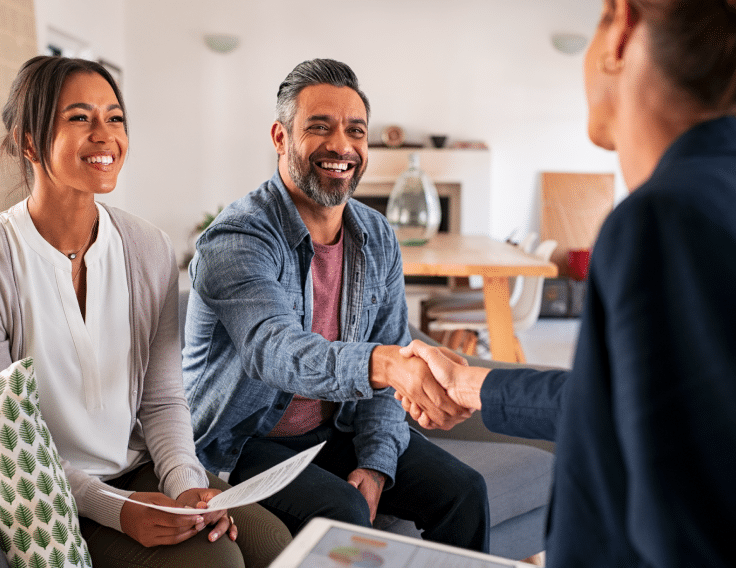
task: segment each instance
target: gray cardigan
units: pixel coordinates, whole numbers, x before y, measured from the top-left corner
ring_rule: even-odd
[[[170,241],[167,235],[146,221],[117,209],[104,205],[122,239],[130,298],[131,354],[130,404],[136,411],[130,426],[129,448],[147,451],[153,460],[162,492],[172,498],[191,488],[208,486],[206,473],[195,454],[189,408],[183,393],[178,316],[178,270]],[[20,305],[15,276],[15,267],[4,227],[0,232],[0,369],[8,367],[12,362],[33,355],[24,351],[23,311]],[[127,496],[132,492],[116,489],[72,466],[62,457],[62,464],[71,486],[80,514],[104,525],[120,530],[120,512],[123,502],[101,493],[103,489]],[[7,215],[1,214],[0,225],[7,223]]]

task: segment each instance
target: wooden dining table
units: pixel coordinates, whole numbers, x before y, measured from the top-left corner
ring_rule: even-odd
[[[532,276],[555,277],[559,273],[556,265],[524,252],[516,246],[485,236],[469,236],[457,234],[439,233],[423,245],[413,246],[401,245],[404,275],[463,277],[478,275],[483,277],[484,304],[493,360],[516,362],[512,314],[509,302],[509,278],[517,276]]]

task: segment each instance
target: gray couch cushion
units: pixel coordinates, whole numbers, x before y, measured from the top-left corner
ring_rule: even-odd
[[[483,475],[487,485],[492,527],[509,519],[540,507],[546,506],[549,501],[554,455],[544,450],[530,446],[516,444],[446,439],[432,439],[432,441]]]

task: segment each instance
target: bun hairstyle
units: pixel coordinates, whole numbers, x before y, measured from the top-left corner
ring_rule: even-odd
[[[736,112],[736,0],[628,0],[633,8],[638,10],[648,30],[653,61],[671,81],[673,85],[683,91],[704,108],[727,114]],[[608,0],[610,6],[625,0]]]
[[[124,127],[127,134],[127,124],[124,104],[121,91],[110,73],[99,63],[87,60],[52,56],[37,56],[25,62],[12,83],[8,99],[2,111],[2,118],[7,134],[0,142],[0,156],[8,155],[15,159],[19,167],[21,176],[21,183],[30,193],[33,177],[33,171],[26,151],[33,150],[33,162],[39,162],[44,171],[49,174],[49,157],[53,141],[53,127],[59,95],[67,77],[78,72],[99,74],[110,84],[123,112]]]

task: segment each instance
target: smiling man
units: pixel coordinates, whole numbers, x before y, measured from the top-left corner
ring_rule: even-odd
[[[370,527],[378,511],[414,521],[427,539],[482,551],[488,548],[489,513],[485,482],[479,474],[408,428],[403,410],[393,395],[395,390],[418,402],[434,422],[448,428],[468,414],[449,400],[420,358],[402,358],[398,346],[410,343],[400,247],[384,216],[350,198],[367,166],[369,104],[349,66],[332,60],[311,60],[298,65],[279,86],[276,119],[270,134],[279,157],[277,173],[258,189],[227,207],[200,238],[189,270],[193,285],[187,315],[184,360],[185,387],[191,404],[198,455],[208,470],[231,472],[231,483],[242,481],[322,441],[327,442],[313,463],[288,487],[262,502],[295,533],[311,518],[318,515]]]

